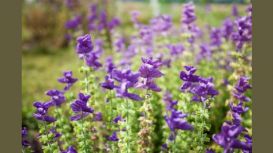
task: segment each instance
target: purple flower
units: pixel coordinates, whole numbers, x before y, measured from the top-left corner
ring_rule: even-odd
[[[170,50],[170,54],[173,56],[176,56],[181,54],[185,49],[183,45],[181,44],[175,44],[173,45],[169,45],[166,47]]]
[[[57,132],[55,128],[51,128],[50,131],[54,136],[54,139],[56,139],[60,137],[62,135],[58,132]]]
[[[108,24],[108,28],[111,30],[120,25],[120,20],[117,18],[113,18]]]
[[[116,67],[113,62],[113,59],[110,55],[107,59],[106,57],[106,69],[107,73],[110,73],[111,75],[112,70],[116,68]]]
[[[251,85],[248,82],[248,78],[243,76],[241,77],[240,78],[235,87],[235,91],[233,92],[233,96],[237,99],[241,101],[249,102],[250,100],[251,99],[243,94],[249,89],[251,89]]]
[[[140,101],[143,99],[138,95],[133,93],[129,93],[128,90],[131,86],[132,88],[132,86],[131,82],[127,81],[125,82],[123,82],[116,88],[117,92],[117,97],[122,97],[131,99],[136,101]]]
[[[72,146],[69,146],[67,150],[66,151],[62,151],[62,153],[77,153],[76,149]]]
[[[204,102],[208,99],[209,95],[211,97],[213,97],[218,94],[218,90],[217,92],[214,88],[213,79],[211,78],[203,78],[194,74],[196,72],[196,68],[195,68],[192,66],[185,66],[186,71],[181,71],[180,76],[180,80],[181,78],[184,82],[182,86],[181,87],[181,91],[184,92],[189,92],[193,94],[192,100],[198,102]]]
[[[145,45],[151,45],[153,41],[153,33],[151,27],[147,26],[141,26],[139,33],[140,33],[140,36],[142,40]]]
[[[213,79],[211,78],[207,78],[209,79],[202,78],[199,83],[200,84],[196,86],[189,91],[193,94],[195,95],[192,98],[193,101],[200,102],[205,102],[208,98],[208,96],[215,97],[213,96],[218,95],[218,91],[214,89]]]
[[[135,28],[141,27],[140,26],[140,24],[138,20],[138,15],[139,17],[140,13],[139,11],[132,11],[131,14],[131,20],[134,24]]]
[[[182,23],[187,24],[185,25],[190,25],[192,23],[196,20],[195,11],[195,7],[193,3],[191,2],[184,4],[183,7],[183,16]]]
[[[124,121],[124,120],[119,114],[117,117],[113,119],[113,122],[117,124],[119,121]]]
[[[176,130],[193,130],[193,126],[188,123],[184,118],[187,117],[187,114],[183,114],[183,113],[177,110],[172,109],[171,112],[171,113],[170,117],[166,116],[165,115],[165,120],[167,123],[170,129],[170,130],[174,132]]]
[[[91,107],[87,106],[87,103],[90,97],[89,95],[84,95],[83,93],[79,93],[78,98],[78,99],[74,101],[71,105],[71,107],[74,113],[76,113],[76,115],[72,116],[70,119],[70,120],[75,121],[80,120],[89,115],[89,114],[94,112],[94,111]]]
[[[29,143],[26,139],[28,134],[27,128],[25,127],[23,127],[21,131],[22,141],[22,145],[23,147],[27,147],[31,145]]]
[[[92,53],[86,54],[85,60],[87,65],[90,67],[94,68],[96,70],[102,66],[102,65],[98,60],[99,57],[98,56],[96,53],[90,52]]]
[[[233,23],[231,19],[230,18],[226,18],[228,19],[224,20],[222,30],[223,37],[227,40],[229,40],[234,30],[233,25]]]
[[[198,54],[196,59],[197,63],[201,61],[203,59],[207,59],[208,61],[211,57],[212,52],[210,46],[206,44],[201,44],[200,46],[200,50],[199,54]]]
[[[34,108],[35,106],[37,110],[36,111],[33,115],[37,120],[45,121],[46,122],[51,123],[56,121],[56,119],[54,117],[48,116],[47,112],[48,113],[49,106],[50,107],[54,105],[54,103],[50,102],[44,102],[46,103],[38,102],[34,102],[33,104]]]
[[[166,105],[166,109],[169,111],[176,108],[173,107],[177,106],[178,102],[177,100],[173,100],[172,97],[171,93],[170,92],[166,92],[163,97],[163,101],[164,101]]]
[[[213,135],[213,140],[219,145],[224,148],[224,152],[227,153],[232,153],[234,149],[250,150],[250,145],[246,144],[248,143],[243,142],[238,139],[239,135],[246,130],[240,125],[236,124],[234,125],[230,123],[226,122],[222,125],[221,132],[218,134]]]
[[[121,52],[119,51],[124,51],[125,49],[125,38],[121,37],[119,38],[114,41],[114,45],[116,49],[116,51]]]
[[[152,90],[156,92],[162,91],[161,90],[156,84],[154,81],[155,78],[158,78],[164,75],[158,70],[158,67],[162,64],[161,61],[157,60],[153,60],[152,58],[142,58],[142,61],[143,63],[139,69],[139,73],[142,78],[143,79],[139,82],[138,83],[136,87],[140,87],[145,88],[149,90]]]
[[[105,82],[101,83],[101,87],[103,87],[103,88],[111,90],[115,88],[116,86],[114,84],[114,80],[108,75],[106,76],[105,77]]]
[[[69,90],[72,85],[78,80],[77,78],[73,78],[72,73],[72,71],[66,71],[64,72],[63,73],[63,77],[58,79],[59,82],[61,83],[68,84],[64,87],[64,91],[65,91]]]
[[[119,138],[117,136],[117,132],[115,132],[117,131],[113,132],[113,134],[107,138],[109,142],[110,141],[119,141]]]
[[[217,28],[213,28],[210,35],[210,41],[211,39],[210,45],[218,47],[220,47],[222,43],[222,39],[221,41],[222,35],[221,30]]]
[[[158,78],[162,76],[163,75],[157,68],[152,65],[144,63],[144,65],[143,63],[139,70],[140,76],[147,79],[156,78]]]
[[[157,17],[152,19],[150,22],[150,24],[152,28],[155,32],[165,32],[169,30],[172,26],[172,18],[170,16],[166,15],[161,15]]]
[[[82,19],[81,20],[81,16],[76,16],[72,19],[67,21],[65,24],[66,29],[71,29],[76,30],[81,23]]]
[[[95,114],[94,121],[102,121],[102,113],[100,112],[96,113]]]
[[[91,36],[88,34],[86,34],[86,35],[78,37],[77,39],[77,43],[76,50],[78,54],[85,54],[90,53],[93,49],[93,45],[91,40]]]
[[[232,14],[234,17],[238,17],[239,15],[238,9],[236,4],[233,4],[232,7]]]
[[[51,102],[55,105],[59,107],[62,106],[60,105],[66,101],[64,100],[66,100],[63,92],[55,89],[51,90],[50,90],[46,92],[46,96],[47,95],[51,97]]]
[[[252,17],[250,16],[246,16],[239,18],[235,21],[236,25],[236,27],[237,31],[236,31],[232,34],[232,38],[236,45],[238,51],[239,50],[243,47],[243,46],[245,43],[252,42]]]
[[[212,149],[208,149],[207,148],[206,153],[214,153],[216,152]]]

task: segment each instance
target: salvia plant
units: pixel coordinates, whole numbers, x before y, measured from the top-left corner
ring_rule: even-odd
[[[110,17],[105,9],[96,4],[90,6],[88,15],[77,14],[77,8],[82,4],[77,1],[67,0],[65,4],[68,10],[74,15],[64,25],[68,32],[69,39],[75,48],[75,53],[81,64],[78,69],[80,76],[75,76],[71,70],[64,71],[57,80],[64,87],[59,89],[55,88],[46,91],[47,100],[33,102],[34,109],[33,116],[38,124],[38,130],[22,127],[22,152],[30,152],[41,151],[47,153],[90,153],[94,152],[137,153],[167,152],[172,153],[187,153],[191,152],[202,153],[224,152],[228,153],[237,152],[252,153],[251,91],[252,31],[252,6],[248,7],[244,13],[238,11],[237,6],[233,5],[230,16],[226,18],[220,26],[207,28],[197,25],[198,18],[195,12],[195,5],[191,3],[185,3],[182,9],[180,27],[174,24],[170,15],[162,14],[154,17],[147,23],[142,23],[139,19],[141,12],[137,11],[131,11],[131,19],[134,30],[130,36],[123,34],[119,28],[121,22],[115,17]],[[89,23],[86,30],[86,25],[82,23]]]

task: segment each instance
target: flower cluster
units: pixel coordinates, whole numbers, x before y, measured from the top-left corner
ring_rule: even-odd
[[[183,85],[181,87],[181,91],[186,92],[188,91],[189,92],[193,94],[192,100],[198,102],[204,102],[210,97],[208,96],[213,97],[218,94],[218,91],[214,89],[213,79],[211,78],[204,78],[200,76],[193,74],[196,72],[196,68],[195,68],[192,66],[185,66],[186,71],[181,71],[180,75],[180,79],[184,81]]]
[[[74,101],[71,105],[71,107],[74,113],[76,113],[75,115],[70,118],[73,121],[81,120],[82,119],[89,115],[89,114],[94,112],[94,111],[91,107],[87,106],[87,103],[90,97],[89,95],[84,95],[83,93],[79,93],[78,98],[78,99]]]

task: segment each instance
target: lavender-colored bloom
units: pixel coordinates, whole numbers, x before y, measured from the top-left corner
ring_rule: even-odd
[[[85,54],[90,53],[93,49],[93,45],[91,40],[91,36],[88,34],[86,34],[86,35],[78,37],[77,39],[77,43],[76,50],[78,54]]]
[[[65,28],[68,29],[76,30],[81,23],[82,19],[81,20],[81,16],[76,16],[70,20],[68,20],[65,24]]]
[[[180,80],[181,78],[184,82],[182,86],[181,87],[181,91],[183,92],[187,92],[187,91],[193,94],[192,100],[198,102],[204,102],[208,99],[209,95],[211,97],[213,97],[219,93],[214,89],[213,79],[211,78],[203,78],[194,74],[196,72],[196,68],[195,68],[192,66],[185,66],[186,71],[181,71],[180,76]]]
[[[170,51],[170,53],[172,56],[176,56],[181,54],[185,49],[183,45],[181,44],[174,44],[172,45],[167,45],[167,47]]]
[[[246,141],[246,143],[248,147],[249,148],[243,149],[243,151],[245,153],[252,153],[252,137],[248,136],[250,135],[245,135],[244,137]]]
[[[113,119],[113,122],[117,124],[119,121],[124,121],[124,119],[119,115]]]
[[[241,114],[246,113],[244,112],[248,111],[249,108],[247,107],[243,107],[243,103],[241,102],[237,105],[232,104],[234,103],[229,103],[229,108],[230,106],[231,111],[236,113]]]
[[[191,2],[184,4],[183,7],[183,16],[182,23],[188,25],[188,26],[193,23],[196,19],[195,12],[195,7],[193,3]]]
[[[234,30],[233,27],[233,23],[231,19],[229,18],[228,18],[224,20],[223,25],[222,31],[223,37],[227,40],[229,40],[231,36],[231,34],[232,34]]]
[[[251,99],[243,94],[249,89],[251,89],[251,85],[248,82],[248,78],[243,76],[241,77],[240,78],[235,87],[235,91],[233,92],[233,96],[237,99],[241,101],[249,102],[250,100]]]
[[[207,148],[206,153],[214,153],[216,152],[212,149],[208,149]]]
[[[60,137],[62,135],[58,132],[57,132],[55,128],[51,128],[50,130],[50,134],[51,132],[54,136],[54,139],[56,139]]]
[[[238,8],[236,4],[233,4],[232,7],[232,14],[234,17],[238,17],[239,15]]]
[[[166,15],[161,15],[157,17],[152,19],[150,22],[150,24],[152,28],[155,32],[165,32],[169,30],[172,26],[172,18],[170,16]]]
[[[115,132],[117,131],[113,132],[113,134],[107,138],[109,142],[110,141],[119,141],[119,138],[117,136],[117,132]]]
[[[120,20],[117,18],[113,18],[108,24],[108,28],[111,30],[120,25]]]
[[[102,121],[102,113],[100,112],[96,113],[95,114],[94,121]]]
[[[138,11],[132,11],[131,14],[131,20],[134,24],[135,28],[139,28],[140,27],[140,23],[139,23],[138,19],[137,19],[140,14],[140,12]]]
[[[103,87],[103,88],[111,90],[115,88],[116,86],[114,84],[114,80],[108,75],[106,76],[105,77],[105,82],[101,83],[101,87]]]
[[[66,86],[64,88],[65,91],[69,90],[72,85],[78,80],[77,78],[73,78],[72,73],[72,71],[64,71],[63,73],[63,77],[58,79],[58,82],[66,84]]]
[[[200,102],[205,102],[208,98],[208,96],[215,97],[213,96],[218,95],[218,91],[214,89],[213,79],[211,78],[205,79],[207,78],[201,78],[198,86],[195,87],[190,90],[191,93],[195,95],[192,98],[193,101]]]
[[[200,51],[198,55],[197,56],[196,61],[199,62],[203,59],[205,59],[210,60],[212,52],[210,46],[206,44],[201,44],[200,47]]]
[[[114,64],[112,56],[110,56],[106,58],[106,69],[107,73],[111,74],[112,70],[116,68],[115,64]]]
[[[170,92],[166,92],[163,97],[163,101],[164,101],[166,105],[166,109],[169,111],[175,109],[174,107],[177,106],[178,102],[177,100],[173,100],[172,97],[171,93]]]
[[[48,113],[49,106],[50,107],[54,105],[54,103],[50,102],[44,102],[46,103],[38,102],[34,102],[33,104],[34,108],[35,106],[37,110],[36,111],[33,115],[37,120],[45,121],[46,122],[51,123],[56,121],[56,119],[54,117],[48,116],[47,112]]]
[[[69,146],[66,151],[62,151],[62,153],[77,153],[76,149],[72,146]]]
[[[90,52],[92,53],[86,54],[85,61],[88,66],[94,68],[92,69],[96,70],[101,67],[102,67],[102,65],[98,60],[99,57],[98,56],[96,53]]]
[[[23,147],[27,147],[31,145],[29,143],[26,139],[28,134],[27,128],[25,127],[23,127],[21,131],[22,141],[22,145]]]
[[[119,97],[123,97],[127,98],[137,101],[139,101],[143,99],[136,94],[130,93],[129,94],[128,89],[134,87],[137,82],[140,75],[139,73],[134,73],[130,70],[125,70],[121,71],[114,69],[111,74],[113,79],[117,80],[121,84],[115,88],[117,92],[117,96]]]
[[[220,47],[222,43],[222,39],[221,41],[222,35],[221,30],[217,28],[213,28],[210,35],[210,45],[218,47]]]
[[[222,147],[224,148],[224,152],[227,153],[232,153],[234,149],[250,150],[250,146],[247,143],[243,142],[238,139],[239,135],[246,130],[240,125],[236,124],[234,125],[230,123],[226,122],[225,121],[225,125],[224,123],[221,129],[221,132],[218,134],[213,135],[213,140]]]
[[[165,116],[165,120],[167,123],[170,129],[170,130],[174,132],[176,130],[193,130],[193,126],[188,123],[184,118],[187,117],[187,114],[184,114],[181,112],[173,109],[170,116],[171,117]]]
[[[114,45],[116,49],[116,51],[121,52],[119,51],[124,51],[125,49],[125,38],[121,37],[119,38],[114,41]]]
[[[252,17],[250,16],[245,16],[240,18],[239,18],[235,21],[236,25],[237,31],[236,31],[232,34],[232,38],[236,45],[238,51],[239,50],[243,47],[244,44],[252,41]]]
[[[156,92],[162,91],[161,90],[156,84],[154,81],[155,78],[158,78],[164,75],[158,70],[158,67],[162,64],[161,61],[157,60],[153,60],[152,58],[142,58],[142,61],[143,63],[139,69],[140,77],[141,75],[142,79],[137,85],[137,87],[140,87],[145,88],[149,90],[152,90]]]
[[[140,76],[147,79],[156,78],[158,78],[164,75],[156,68],[152,65],[145,63],[143,64],[142,65],[139,70]]]
[[[63,92],[55,89],[51,90],[50,90],[46,92],[46,96],[47,95],[51,97],[51,102],[55,105],[59,107],[62,106],[60,105],[66,101],[64,100],[66,100]]]
[[[70,119],[70,120],[75,121],[80,120],[89,115],[89,114],[94,112],[94,111],[91,107],[87,106],[87,103],[90,97],[89,95],[84,95],[83,93],[79,93],[78,98],[78,99],[74,101],[71,105],[71,107],[74,113],[76,113],[76,115],[72,116]]]
[[[141,26],[139,32],[140,36],[142,40],[145,45],[151,45],[153,41],[153,33],[151,27],[147,26]]]

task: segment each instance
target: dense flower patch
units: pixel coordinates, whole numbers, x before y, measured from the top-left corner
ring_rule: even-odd
[[[89,33],[83,33],[84,29],[81,25],[85,17],[77,15],[64,25],[68,30],[75,49],[75,58],[79,58],[82,64],[79,70],[82,75],[76,78],[71,71],[64,71],[57,81],[63,85],[63,89],[50,89],[45,94],[50,97],[44,102],[39,101],[32,103],[36,110],[33,114],[39,125],[39,129],[36,133],[35,138],[44,152],[80,153],[103,152],[130,152],[134,153],[167,152],[179,153],[184,152],[223,152],[228,153],[240,151],[246,153],[252,152],[251,90],[252,30],[251,6],[248,7],[243,16],[239,15],[235,7],[233,7],[232,15],[226,19],[220,27],[199,27],[196,22],[198,18],[195,13],[195,6],[192,2],[183,5],[181,16],[181,22],[179,26],[173,24],[171,16],[164,14],[152,18],[148,24],[141,23],[137,18],[142,14],[134,10],[131,15],[134,31],[130,37],[125,37],[118,28],[122,23],[118,18],[109,18],[105,10],[101,10],[96,5],[92,5],[87,19]],[[23,151],[30,152],[34,150],[34,145],[28,140],[28,128],[22,127],[22,141]],[[67,7],[72,11],[75,4],[70,1],[66,1]],[[74,88],[79,89],[76,93],[70,90]]]

